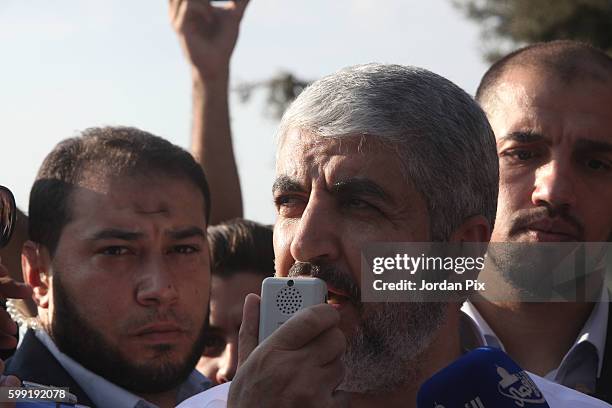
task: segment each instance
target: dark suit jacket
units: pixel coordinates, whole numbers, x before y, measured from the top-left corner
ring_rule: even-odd
[[[48,350],[45,345],[38,340],[33,331],[29,330],[24,337],[22,344],[17,350],[13,357],[6,361],[5,374],[16,375],[19,379],[38,383],[44,385],[50,385],[60,387],[68,387],[70,392],[76,396],[79,404],[95,407],[83,390],[78,385],[75,381]]]
[[[610,307],[608,315],[608,322],[606,340],[601,376],[597,380],[596,392],[594,396],[609,403],[612,403],[612,303],[610,303]]]

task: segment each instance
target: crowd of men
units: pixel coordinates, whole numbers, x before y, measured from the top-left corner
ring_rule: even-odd
[[[276,179],[270,183],[278,216],[273,230],[242,219],[242,199],[232,147],[227,96],[230,61],[248,0],[220,6],[194,0],[170,0],[170,17],[193,73],[193,129],[191,153],[145,131],[126,127],[92,128],[59,143],[44,160],[31,191],[28,212],[28,239],[20,250],[25,287],[9,280],[3,266],[0,290],[5,297],[33,298],[38,316],[5,366],[2,384],[8,386],[24,381],[69,388],[82,405],[100,407],[279,407],[414,407],[421,384],[475,346],[499,347],[527,371],[551,407],[607,407],[612,401],[612,340],[608,288],[600,281],[596,301],[524,302],[525,282],[515,272],[518,263],[529,263],[532,274],[549,274],[547,263],[537,257],[526,259],[511,250],[489,262],[478,277],[492,292],[509,294],[502,302],[477,295],[439,302],[362,302],[361,249],[371,242],[485,242],[505,243],[610,242],[612,238],[612,58],[594,47],[569,40],[529,45],[499,60],[484,75],[474,98],[442,76],[417,67],[375,63],[345,68],[318,80],[301,93],[284,114],[277,133]],[[301,310],[258,346],[259,282],[275,272],[278,277],[315,276],[328,283],[329,302]],[[14,325],[1,313],[3,346],[13,347]]]

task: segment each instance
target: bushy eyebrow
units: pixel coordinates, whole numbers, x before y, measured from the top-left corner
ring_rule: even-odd
[[[140,239],[144,238],[145,234],[141,232],[137,232],[119,229],[117,228],[108,228],[96,232],[86,239],[91,241],[108,240],[136,241]],[[197,236],[205,239],[206,236],[202,228],[194,226],[192,227],[183,228],[167,231],[164,234],[172,239],[177,240],[185,239]]]
[[[285,175],[281,175],[274,181],[272,189],[272,193],[283,192],[305,192],[305,189],[301,186],[299,182],[296,181]]]
[[[584,138],[581,138],[576,141],[574,149],[580,152],[596,152],[605,153],[612,152],[612,143],[609,142],[593,140]],[[529,131],[516,131],[518,132],[513,132],[499,139],[498,144],[507,141],[513,141],[521,143],[533,143],[545,140],[545,136],[540,133]]]
[[[331,192],[338,195],[350,195],[369,196],[389,202],[391,201],[391,197],[383,188],[373,181],[365,178],[347,178],[349,179],[340,180],[334,183],[331,187]],[[278,177],[274,183],[272,189],[273,193],[284,192],[297,192],[302,193],[306,192],[303,186],[298,182],[285,175]]]
[[[598,141],[586,139],[580,139],[576,141],[575,150],[581,152],[590,152],[607,153],[612,152],[612,143],[602,141]]]
[[[544,135],[540,133],[529,131],[516,131],[512,132],[505,136],[500,138],[497,143],[502,143],[507,141],[511,141],[523,143],[532,143],[541,141],[545,139]]]
[[[206,238],[206,234],[202,228],[195,226],[192,227],[189,227],[180,229],[172,230],[165,232],[165,236],[166,235],[175,240],[180,240],[189,238],[198,237],[204,239]]]
[[[379,185],[371,180],[362,178],[349,178],[351,179],[342,180],[335,183],[332,187],[332,192],[342,195],[370,196],[374,198],[388,202],[391,201],[391,196]]]
[[[93,241],[102,240],[109,240],[114,239],[128,241],[135,241],[144,237],[144,234],[140,232],[136,232],[114,228],[102,229],[104,230],[97,231],[86,239]]]

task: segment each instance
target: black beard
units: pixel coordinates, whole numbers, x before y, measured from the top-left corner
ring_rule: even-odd
[[[90,371],[123,388],[134,393],[149,394],[155,394],[170,390],[178,386],[186,380],[195,367],[204,349],[205,335],[207,327],[207,318],[203,323],[199,334],[190,352],[181,363],[164,362],[163,355],[171,350],[171,346],[159,345],[156,350],[160,356],[146,365],[136,365],[126,359],[117,348],[107,342],[100,331],[91,325],[79,314],[77,306],[71,302],[71,297],[61,282],[61,272],[55,270],[53,279],[54,291],[54,310],[52,322],[46,329],[59,349]]]

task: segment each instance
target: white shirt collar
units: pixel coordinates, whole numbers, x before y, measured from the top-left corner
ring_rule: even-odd
[[[43,330],[35,330],[35,334],[40,341],[45,345],[50,352],[78,384],[96,406],[104,406],[138,408],[150,407],[152,408],[156,406],[96,374],[90,371],[68,356],[60,351],[47,333]],[[198,372],[194,370],[179,391],[179,400],[178,402],[206,389],[210,386],[210,381]]]
[[[560,368],[574,351],[579,344],[586,342],[592,343],[597,352],[598,360],[598,377],[602,370],[605,347],[609,308],[609,296],[608,292],[605,288],[601,292],[600,299],[595,305],[590,315],[569,351],[565,355],[560,365]],[[499,348],[505,351],[503,344],[473,304],[468,300],[462,305],[462,311],[472,319],[478,328],[483,340],[486,345]]]
[[[590,315],[569,352],[564,356],[564,361],[579,343],[585,342],[589,342],[594,345],[597,351],[598,359],[598,377],[600,376],[603,364],[607,331],[609,307],[609,295],[608,290],[604,288],[599,300],[595,305]]]

